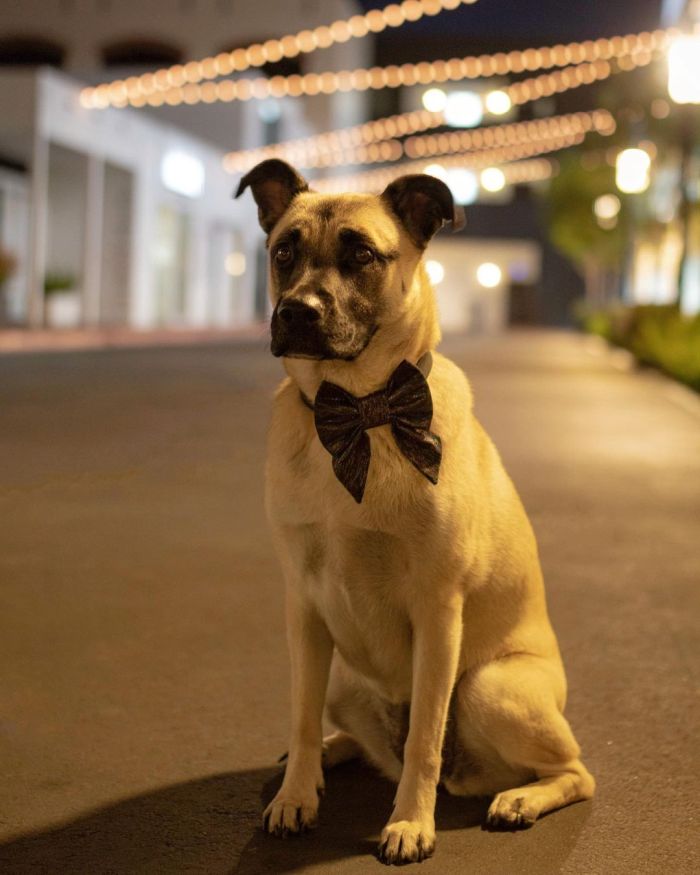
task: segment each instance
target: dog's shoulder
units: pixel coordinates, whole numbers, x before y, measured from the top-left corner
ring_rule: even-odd
[[[433,365],[429,377],[429,384],[433,401],[434,421],[451,431],[461,429],[466,423],[470,421],[473,407],[473,397],[471,387],[465,374],[453,361],[438,353],[433,353]]]

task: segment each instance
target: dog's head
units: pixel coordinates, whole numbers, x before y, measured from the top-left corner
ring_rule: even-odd
[[[446,184],[428,175],[407,175],[392,182],[380,196],[351,194],[327,195],[311,192],[305,180],[291,166],[275,158],[260,163],[242,178],[236,194],[238,198],[249,185],[258,207],[259,221],[268,238],[272,306],[272,353],[277,356],[326,360],[353,360],[365,349],[376,332],[402,314],[413,273],[430,238],[448,220],[457,226],[461,218]]]

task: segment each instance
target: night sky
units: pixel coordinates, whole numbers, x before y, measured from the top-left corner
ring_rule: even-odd
[[[429,59],[454,53],[464,55],[477,48],[487,51],[551,44],[556,42],[582,40],[659,28],[661,0],[479,0],[476,4],[445,12],[382,34],[377,42],[381,62]],[[387,0],[361,0],[361,5],[367,9],[386,6]],[[416,55],[417,43],[424,49],[420,58]]]

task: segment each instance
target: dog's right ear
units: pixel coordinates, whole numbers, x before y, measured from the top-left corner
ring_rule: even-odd
[[[287,163],[279,159],[268,159],[253,167],[241,180],[235,195],[237,199],[249,185],[258,208],[259,223],[265,232],[269,233],[298,193],[308,191],[308,185],[305,179]]]

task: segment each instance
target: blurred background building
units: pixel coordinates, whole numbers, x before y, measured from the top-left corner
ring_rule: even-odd
[[[347,0],[293,0],[287,3],[216,0],[4,0],[0,10],[0,280],[4,277],[0,323],[28,327],[243,327],[266,318],[264,249],[251,198],[230,201],[239,173],[264,154],[252,150],[350,128],[369,121],[433,112],[441,122],[403,132],[445,138],[430,145],[388,135],[379,140],[386,153],[367,161],[367,149],[338,147],[336,161],[304,160],[299,147],[277,150],[322,187],[381,188],[375,171],[395,172],[392,148],[412,159],[409,169],[442,176],[467,209],[468,223],[462,234],[436,239],[428,255],[445,328],[491,332],[509,324],[570,325],[577,299],[592,307],[615,302],[679,305],[688,315],[700,311],[700,219],[698,212],[697,105],[677,105],[668,89],[665,51],[615,41],[608,57],[584,70],[587,49],[567,50],[565,44],[678,25],[691,29],[700,19],[696,0],[642,0],[617,4],[590,3],[586,16],[548,0],[529,5],[484,0],[398,27],[373,27],[365,38],[335,40],[328,48],[283,57],[270,51],[267,62],[238,73],[236,79],[267,77],[271,85],[316,72],[371,69],[468,57],[491,58],[489,76],[467,75],[466,81],[416,82],[402,87],[326,88],[322,75],[314,96],[231,100],[186,78],[194,59],[222,57],[324,25],[338,26],[384,3]],[[528,161],[489,151],[485,126],[542,123],[581,112],[599,112],[593,129],[538,151],[545,137],[519,128],[533,147]],[[116,104],[94,109],[82,98],[84,86],[121,80],[175,65],[183,77],[172,101],[130,100],[116,86]],[[555,88],[542,82],[549,72],[526,61],[539,44],[565,53]],[[451,149],[449,137],[475,131],[469,150]],[[505,62],[509,52],[526,59],[518,68]],[[481,163],[459,158],[476,151],[487,157]]]
[[[258,266],[261,256],[255,209],[250,199],[232,204],[234,181],[221,167],[225,149],[241,149],[356,123],[366,117],[365,95],[354,93],[303,101],[236,102],[218,110],[208,106],[149,107],[147,112],[113,109],[95,112],[79,105],[82,85],[128,76],[245,46],[262,39],[349,17],[359,8],[352,0],[324,0],[323,4],[301,0],[271,7],[269,3],[213,0],[11,0],[0,5],[0,243],[16,265],[5,285],[2,315],[3,324],[41,326],[225,327],[250,324],[266,316],[266,300]],[[334,45],[322,62],[344,67],[364,66],[371,54],[371,40]],[[289,59],[264,67],[266,76],[299,72],[300,60]],[[322,61],[310,54],[303,59],[307,72]]]

